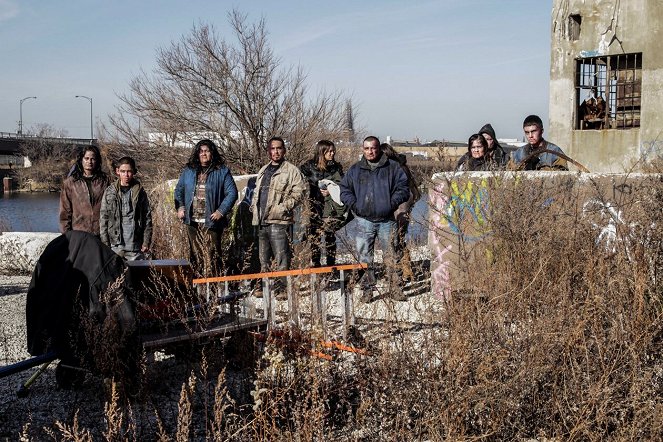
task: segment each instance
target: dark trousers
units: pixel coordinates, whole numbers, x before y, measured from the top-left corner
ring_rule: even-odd
[[[268,224],[259,226],[258,232],[259,252],[261,272],[265,272],[273,270],[272,261],[274,261],[276,270],[289,270],[292,256],[291,241],[293,234],[293,224]],[[281,289],[285,286],[286,278],[280,278],[277,282]]]
[[[202,224],[194,223],[187,226],[187,230],[190,248],[190,261],[193,267],[197,272],[205,277],[220,276],[222,271],[221,256],[221,245],[222,231],[211,230],[207,228]]]
[[[341,221],[334,218],[321,218],[316,216],[311,218],[310,223],[307,228],[307,236],[310,246],[312,267],[321,267],[321,253],[322,247],[324,247],[326,256],[326,265],[331,266],[336,264],[336,237],[335,233]]]

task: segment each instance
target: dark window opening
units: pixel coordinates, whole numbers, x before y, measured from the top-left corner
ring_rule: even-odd
[[[579,39],[580,35],[582,19],[581,15],[577,14],[569,15],[568,21],[567,34],[568,38],[572,41],[576,41]]]
[[[583,130],[588,129],[626,129],[640,127],[642,64],[642,53],[636,53],[576,59],[576,102],[577,108],[575,129]]]

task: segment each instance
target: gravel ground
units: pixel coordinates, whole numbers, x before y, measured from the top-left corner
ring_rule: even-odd
[[[17,440],[26,424],[30,423],[29,434],[32,440],[52,439],[47,429],[55,429],[54,423],[59,421],[71,425],[76,413],[80,427],[90,430],[95,440],[103,439],[105,420],[104,406],[107,401],[105,382],[99,374],[85,373],[82,385],[70,390],[59,388],[55,378],[55,360],[31,387],[27,397],[19,398],[16,393],[21,385],[35,372],[35,368],[0,379],[0,440]],[[156,409],[168,434],[174,435],[181,387],[192,371],[199,368],[182,359],[156,352],[154,359],[147,363],[142,386],[145,393],[131,403],[139,440],[153,440],[157,432]],[[439,306],[430,295],[429,281],[423,280],[411,286],[408,291],[411,297],[408,302],[395,302],[385,298],[384,293],[376,292],[374,301],[364,305],[357,301],[359,293],[354,293],[356,320],[361,333],[370,339],[370,334],[380,330],[380,324],[392,321],[404,321],[416,324],[429,323],[439,316]],[[0,276],[0,310],[2,317],[0,324],[0,366],[14,363],[31,357],[26,351],[25,302],[30,276]],[[233,397],[240,403],[248,403],[252,377],[251,371],[235,371],[227,370],[226,381]],[[339,336],[341,327],[342,306],[340,290],[328,292],[327,298],[329,337]],[[301,296],[300,307],[302,313],[310,312],[310,296]],[[279,302],[277,317],[286,320],[287,303]],[[203,440],[205,433],[204,424],[195,426],[194,438]],[[262,301],[251,298],[249,310],[260,313]]]
[[[96,440],[102,439],[104,428],[104,408],[107,398],[104,380],[98,375],[85,372],[82,384],[70,390],[59,389],[55,376],[56,361],[51,364],[32,386],[27,397],[19,398],[16,393],[21,385],[35,372],[36,368],[8,376],[0,379],[0,440],[18,440],[26,422],[30,424],[29,434],[33,440],[51,439],[44,428],[55,428],[54,423],[58,421],[71,425],[77,412],[80,427],[89,429]],[[187,380],[191,369],[196,368],[158,352],[153,361],[147,365],[146,388],[151,394],[132,404],[134,417],[138,428],[139,440],[151,440],[158,431],[154,410],[158,409],[162,420],[169,433],[174,433],[181,384]],[[0,329],[0,367],[31,357],[26,351],[25,316],[25,300],[30,278],[0,275],[0,310],[3,314]],[[240,372],[229,374],[229,382],[241,382],[246,375]]]

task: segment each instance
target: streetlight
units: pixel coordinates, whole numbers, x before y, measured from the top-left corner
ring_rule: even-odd
[[[23,102],[29,99],[37,99],[37,97],[35,96],[30,96],[24,98],[20,100],[20,115],[18,133],[19,136],[22,136],[23,121],[22,120],[22,108]]]
[[[77,95],[74,97],[78,98],[82,98],[87,99],[90,103],[90,140],[94,139],[93,134],[93,109],[92,98],[85,96],[81,95]]]

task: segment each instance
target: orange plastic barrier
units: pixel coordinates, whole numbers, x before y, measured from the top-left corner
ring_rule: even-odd
[[[331,266],[280,271],[249,274],[245,274],[225,276],[204,278],[198,278],[193,280],[193,284],[213,283],[231,281],[237,281],[255,279],[305,275],[327,273],[337,270],[350,270],[363,269],[367,268],[367,264],[363,263],[358,263],[356,264],[348,264]]]

